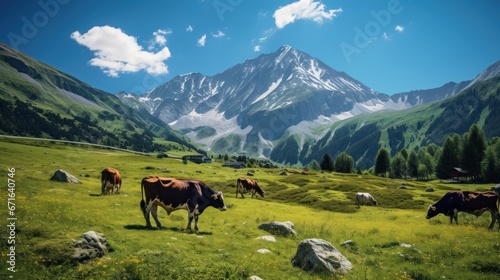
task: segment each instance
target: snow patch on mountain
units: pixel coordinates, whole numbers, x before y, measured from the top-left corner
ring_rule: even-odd
[[[295,125],[289,127],[287,131],[293,135],[307,135],[312,136],[317,139],[321,138],[327,132],[320,129],[323,127],[331,126],[331,124],[359,115],[389,109],[398,110],[410,107],[407,103],[401,102],[396,103],[391,100],[387,102],[383,102],[378,99],[372,99],[361,103],[355,103],[350,111],[346,111],[339,114],[333,114],[329,116],[320,115],[318,118],[312,121],[303,121]]]
[[[173,128],[178,130],[187,128],[192,129],[205,126],[214,128],[216,131],[216,135],[202,139],[196,139],[196,133],[192,132],[185,135],[201,144],[205,145],[209,147],[216,140],[227,136],[231,134],[237,134],[245,137],[251,131],[253,127],[249,126],[243,129],[239,126],[235,117],[228,119],[224,118],[224,113],[220,113],[215,110],[211,110],[202,114],[197,113],[194,110],[188,114],[183,116],[177,120],[168,124]]]
[[[283,74],[277,81],[272,83],[270,87],[269,87],[267,91],[266,91],[253,101],[252,104],[253,104],[265,98],[271,93],[281,84],[283,78]]]
[[[260,158],[265,159],[269,157],[264,154],[264,149],[271,150],[273,147],[273,143],[263,137],[262,136],[260,132],[259,131],[258,136],[260,143],[257,157]]]

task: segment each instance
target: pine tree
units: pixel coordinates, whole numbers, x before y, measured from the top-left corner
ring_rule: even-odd
[[[435,171],[436,171],[436,176],[441,179],[446,179],[450,178],[450,175],[454,167],[460,167],[460,157],[458,151],[457,144],[451,136],[448,136],[445,140],[442,151],[441,155],[437,163]]]
[[[402,178],[406,178],[407,172],[407,163],[405,157],[401,154],[403,153],[398,153],[392,158],[391,163],[391,173],[393,177]]]
[[[321,168],[320,164],[315,160],[312,160],[309,164],[309,166],[308,164],[309,169],[314,170],[320,170]]]
[[[500,141],[496,141],[491,144],[487,149],[485,153],[485,157],[482,163],[482,174],[483,178],[486,182],[495,183],[500,182]]]
[[[320,165],[322,170],[327,171],[333,171],[334,169],[333,161],[332,160],[330,155],[329,154],[325,154],[323,157],[322,161]]]
[[[345,152],[343,152],[337,156],[335,160],[334,165],[335,171],[343,173],[351,173],[354,169],[354,161],[352,157]]]
[[[385,148],[381,148],[378,152],[375,162],[375,167],[374,169],[375,175],[382,175],[384,178],[386,175],[386,173],[390,171],[390,157],[389,153]]]
[[[471,174],[474,179],[480,179],[481,175],[481,163],[485,156],[486,144],[484,133],[475,123],[470,128],[469,132],[464,135],[464,147],[462,153],[462,168],[466,170]]]
[[[412,151],[409,156],[407,163],[408,169],[408,175],[412,178],[418,178],[418,173],[419,161],[417,153],[414,151]]]

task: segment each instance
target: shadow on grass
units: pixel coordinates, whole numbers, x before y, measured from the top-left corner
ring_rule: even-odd
[[[165,226],[161,229],[156,228],[158,227],[147,227],[144,225],[131,224],[133,225],[125,225],[124,228],[130,230],[150,230],[154,231],[159,230],[168,230],[178,232],[183,232],[188,234],[205,235],[210,235],[214,234],[212,232],[200,231],[195,233],[194,231],[188,231],[188,230],[176,227],[165,227]]]

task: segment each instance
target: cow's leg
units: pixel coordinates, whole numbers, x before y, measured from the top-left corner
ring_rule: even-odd
[[[498,223],[498,227],[500,231],[500,213],[499,212],[495,212],[495,216]]]
[[[142,200],[140,206],[143,213],[144,217],[146,221],[146,227],[150,228],[152,227],[150,221],[150,217],[151,207],[149,204],[147,207],[144,201],[145,200]]]
[[[454,219],[456,224],[458,225],[458,212],[460,212],[456,209],[455,208],[451,217],[450,215],[450,223],[452,223],[452,219]]]
[[[117,184],[117,194],[121,194],[120,193],[121,184]]]
[[[255,194],[255,189],[252,189],[252,198],[254,198]]]
[[[162,229],[162,225],[157,216],[157,210],[158,208],[156,204],[153,204],[151,208],[151,213],[155,221],[158,228],[161,229]]]
[[[192,232],[191,224],[193,219],[195,215],[194,214],[194,210],[188,209],[188,218],[187,231]],[[197,228],[197,218],[195,221],[195,231]]]
[[[104,180],[102,182],[102,189],[101,191],[102,195],[108,194],[107,193],[107,182],[108,181]]]
[[[492,220],[490,224],[489,229],[493,229],[496,221],[498,220],[499,224],[499,230],[500,228],[500,217],[498,212],[490,211]]]
[[[500,213],[498,212],[496,212],[495,215],[496,219],[498,223],[498,228],[500,231]]]
[[[194,228],[195,232],[198,232],[199,230],[198,223],[199,215],[195,214],[194,215],[194,221],[195,221],[194,225],[195,223]]]

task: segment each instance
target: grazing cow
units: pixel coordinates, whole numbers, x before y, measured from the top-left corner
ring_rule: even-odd
[[[364,192],[360,192],[356,193],[356,203],[359,208],[360,206],[361,205],[378,205],[377,201],[373,198],[373,196],[368,193]]]
[[[265,193],[260,186],[259,186],[257,181],[251,179],[243,178],[239,178],[237,179],[236,194],[236,199],[238,195],[238,193],[240,193],[242,198],[244,198],[244,192],[246,192],[251,191],[253,199],[256,191],[261,197],[264,197]]]
[[[500,196],[493,192],[456,191],[446,193],[437,203],[429,206],[426,218],[429,219],[441,213],[450,217],[450,224],[455,219],[457,225],[458,223],[458,212],[464,212],[478,216],[479,216],[488,210],[491,214],[492,220],[489,229],[493,228],[496,221],[499,221],[499,230],[500,228],[500,218],[498,204],[500,201]]]
[[[161,229],[162,225],[158,219],[157,214],[157,205],[166,210],[169,216],[171,212],[182,209],[188,210],[188,219],[187,230],[191,231],[191,225],[193,218],[195,222],[194,228],[196,233],[199,230],[198,225],[198,218],[209,205],[222,211],[226,210],[222,193],[215,191],[203,182],[198,180],[188,179],[165,178],[156,176],[149,176],[142,179],[141,186],[142,198],[140,206],[146,220],[146,226],[151,228],[150,217],[150,212],[156,223],[157,227]]]
[[[102,193],[103,195],[108,194],[111,192],[111,194],[115,194],[115,187],[116,189],[116,194],[120,194],[120,191],[122,183],[122,178],[118,170],[117,170],[113,168],[107,167],[101,173]]]

